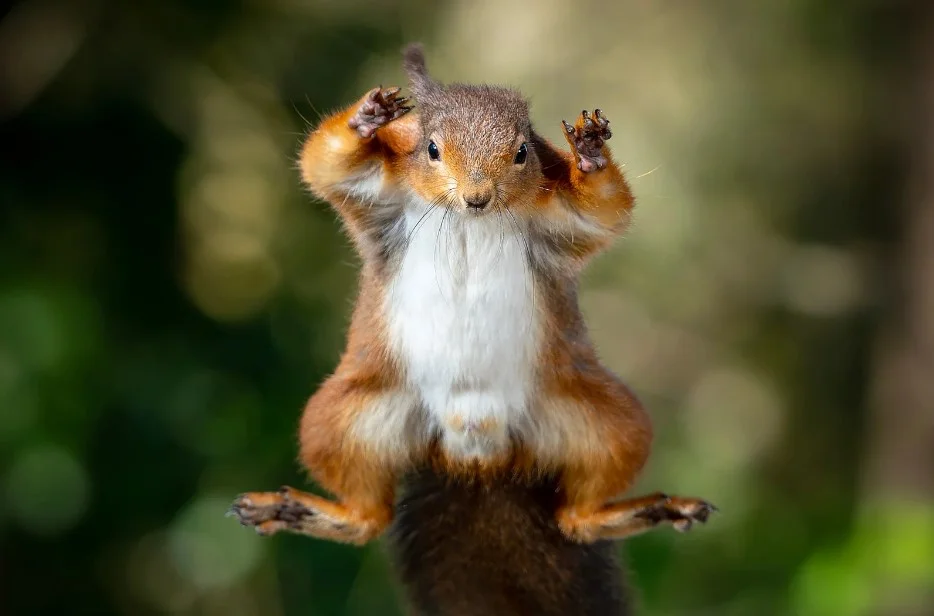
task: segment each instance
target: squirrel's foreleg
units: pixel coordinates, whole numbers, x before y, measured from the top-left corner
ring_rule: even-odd
[[[555,245],[564,253],[578,257],[587,257],[606,247],[628,227],[634,200],[630,187],[618,165],[614,161],[606,144],[611,135],[606,117],[598,108],[592,114],[584,110],[573,125],[563,122],[564,134],[571,152],[560,151],[543,138],[535,135],[535,148],[542,161],[544,184],[538,194],[536,210],[544,215],[546,228],[553,232]]]
[[[420,130],[416,117],[408,114],[411,109],[407,99],[399,96],[399,88],[379,88],[372,90],[355,103],[342,110],[324,118],[306,139],[300,155],[300,165],[303,181],[314,194],[330,203],[358,235],[366,233],[380,217],[386,215],[385,209],[402,205],[393,194],[396,172],[400,159],[414,149],[420,137]]]

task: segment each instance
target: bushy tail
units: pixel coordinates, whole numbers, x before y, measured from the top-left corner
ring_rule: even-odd
[[[614,544],[579,545],[566,540],[554,523],[558,497],[556,480],[545,480],[528,486],[516,483],[450,480],[429,469],[411,476],[400,502],[390,537],[397,567],[416,616],[559,616],[629,616],[631,610]]]

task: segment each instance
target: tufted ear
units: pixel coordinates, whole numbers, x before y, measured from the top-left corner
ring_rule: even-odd
[[[410,89],[416,101],[428,98],[441,87],[428,73],[423,47],[420,43],[412,43],[405,48],[403,66],[408,76]]]

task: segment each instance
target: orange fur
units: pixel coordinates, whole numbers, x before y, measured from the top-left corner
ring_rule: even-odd
[[[655,496],[613,502],[629,489],[648,459],[653,435],[649,417],[633,393],[599,361],[587,334],[577,301],[576,276],[581,266],[627,228],[634,202],[630,186],[605,145],[587,155],[605,160],[605,167],[583,171],[573,137],[566,134],[572,151],[562,151],[530,130],[489,150],[478,150],[471,130],[502,130],[503,122],[475,128],[455,114],[456,130],[434,132],[393,98],[398,91],[379,89],[323,120],[307,139],[301,153],[301,174],[310,191],[336,208],[363,257],[360,290],[340,365],[306,404],[300,427],[300,460],[317,482],[339,499],[336,503],[303,493],[247,494],[237,504],[239,515],[267,532],[290,530],[341,541],[362,542],[379,535],[391,521],[395,484],[402,474],[419,465],[431,465],[448,476],[484,480],[513,476],[558,475],[563,495],[556,519],[569,538],[584,542],[632,535],[665,520],[675,522],[710,509],[703,501]],[[442,207],[463,208],[473,195],[495,194],[494,202],[517,224],[524,220],[529,252],[547,271],[537,275],[536,301],[541,331],[535,368],[536,385],[528,401],[533,423],[522,436],[510,435],[510,449],[480,460],[456,459],[441,448],[407,383],[399,359],[392,354],[385,311],[394,252],[386,246],[394,220],[383,211],[414,193],[428,203],[444,196]],[[352,127],[372,100],[385,100],[391,119],[368,136]],[[446,429],[486,433],[503,427],[493,418],[472,421],[457,413],[446,419]],[[526,141],[532,154],[528,164],[516,162],[516,149]],[[441,154],[437,161],[417,149],[430,139]],[[274,518],[276,506],[295,512],[284,522]],[[517,110],[515,99],[506,97],[504,115]],[[577,131],[586,130],[587,115],[583,113],[575,125]],[[419,90],[431,96],[431,83],[418,82]]]
[[[535,210],[548,220],[560,237],[562,248],[570,255],[576,257],[579,266],[586,264],[586,260],[605,248],[628,228],[634,203],[634,198],[629,184],[606,146],[601,149],[608,162],[607,167],[599,172],[585,173],[577,168],[574,152],[561,151],[541,136],[536,138],[536,150],[542,160],[543,180],[535,199]],[[574,126],[581,128],[581,119]]]

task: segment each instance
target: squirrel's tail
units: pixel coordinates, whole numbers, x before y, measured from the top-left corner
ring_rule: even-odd
[[[414,614],[418,616],[503,616],[522,615],[629,616],[630,604],[615,546],[609,542],[583,546],[566,540],[554,521],[558,502],[557,481],[545,479],[533,484],[449,479],[428,469],[409,477],[390,536],[398,570]]]

